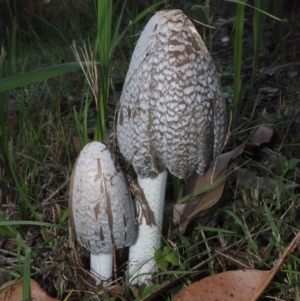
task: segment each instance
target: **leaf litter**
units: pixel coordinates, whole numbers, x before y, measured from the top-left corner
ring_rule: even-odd
[[[240,270],[225,272],[205,278],[192,284],[178,294],[172,301],[254,301],[258,299],[275,276],[280,270],[288,256],[294,251],[300,240],[300,231],[299,231],[272,269],[267,271],[257,270],[248,270],[244,269]]]

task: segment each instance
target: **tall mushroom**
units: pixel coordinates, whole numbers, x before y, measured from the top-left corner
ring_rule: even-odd
[[[166,168],[174,175],[180,178],[187,178],[193,171],[203,175],[212,159],[218,155],[223,145],[226,134],[226,109],[219,77],[208,52],[200,36],[191,22],[181,10],[166,10],[157,12],[147,24],[138,41],[132,56],[121,97],[117,123],[117,131],[120,150],[127,162],[132,163],[138,177],[138,182],[154,215],[154,225],[147,225],[144,217],[139,225],[136,241],[130,248],[129,261],[129,274],[131,282],[141,284],[145,283],[156,269],[156,265],[153,257],[155,249],[160,247],[160,240],[167,173]]]
[[[98,142],[91,142],[83,148],[78,157],[73,169],[70,182],[69,197],[70,218],[71,226],[74,230],[77,239],[79,243],[90,251],[90,269],[93,274],[102,280],[105,285],[112,275],[113,259],[113,243],[117,249],[133,244],[135,236],[135,220],[133,206],[131,199],[123,173],[118,167],[113,159],[110,151],[105,144]]]

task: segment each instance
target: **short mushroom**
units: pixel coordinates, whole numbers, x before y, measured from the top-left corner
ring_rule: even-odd
[[[70,222],[79,243],[90,251],[90,268],[91,272],[105,283],[112,277],[113,257],[113,243],[117,249],[133,244],[135,236],[135,219],[132,201],[123,173],[119,168],[115,166],[115,162],[110,151],[105,144],[98,142],[91,142],[84,147],[78,156],[71,175],[69,194]]]
[[[160,247],[161,241],[161,230],[167,173],[166,169],[179,178],[186,178],[194,172],[201,174],[205,172],[211,160],[219,154],[224,143],[227,130],[226,121],[226,109],[219,77],[211,59],[210,55],[194,26],[184,13],[179,10],[166,10],[157,12],[146,25],[136,45],[125,81],[120,101],[117,124],[118,143],[120,150],[126,161],[132,164],[138,177],[138,182],[154,215],[154,225],[147,225],[144,218],[138,227],[138,233],[134,244],[130,247],[129,262],[129,276],[132,283],[145,284],[157,267],[153,257],[155,249]]]

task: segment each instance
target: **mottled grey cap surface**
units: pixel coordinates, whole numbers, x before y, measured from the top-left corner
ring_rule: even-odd
[[[227,130],[226,111],[220,80],[209,54],[200,36],[191,22],[180,10],[159,11],[150,19],[140,37],[134,50],[121,97],[117,125],[118,142],[121,152],[127,161],[133,165],[135,170],[140,177],[146,178],[152,170],[159,173],[166,168],[173,174],[181,178],[185,178],[195,171],[200,174],[204,173],[211,160],[218,155],[223,145]]]
[[[88,144],[83,148],[78,157],[75,164],[70,181],[69,198],[70,217],[71,225],[75,232],[78,242],[89,250],[92,254],[107,253],[112,253],[112,244],[114,243],[117,248],[121,248],[131,245],[135,238],[135,219],[133,207],[130,194],[122,171],[116,169],[111,153],[104,144],[97,142],[93,142]]]

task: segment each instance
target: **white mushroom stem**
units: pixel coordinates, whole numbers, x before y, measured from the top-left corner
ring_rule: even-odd
[[[105,254],[101,253],[99,254],[90,254],[90,269],[91,273],[101,280],[103,285],[107,285],[107,283],[111,280],[112,276],[113,259],[113,255],[111,253],[109,254]]]
[[[157,271],[157,265],[154,259],[154,250],[161,247],[161,236],[163,216],[164,202],[167,177],[168,173],[165,170],[163,173],[159,174],[151,172],[148,178],[144,179],[138,177],[138,182],[153,213],[154,220],[152,225],[147,225],[145,218],[143,215],[138,227],[138,232],[134,244],[130,247],[129,256],[129,281],[133,284],[137,284],[141,285],[146,283],[151,278],[153,273]]]

